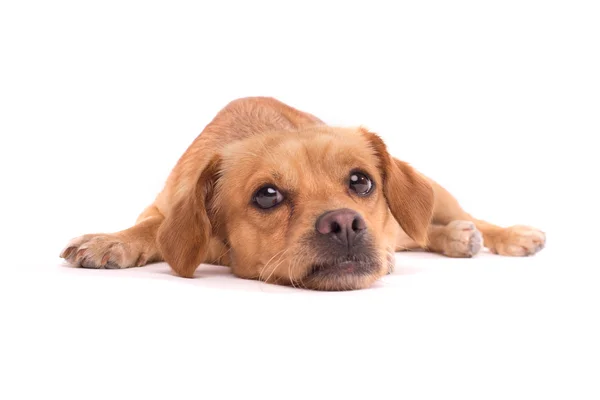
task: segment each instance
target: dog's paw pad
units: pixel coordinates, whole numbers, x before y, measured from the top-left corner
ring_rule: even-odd
[[[468,258],[473,256],[480,251],[483,242],[481,233],[480,233],[472,222],[459,220],[460,221],[454,221],[446,226],[447,234],[446,240],[443,253],[447,256],[452,257],[457,257]]]
[[[100,269],[98,268],[117,269],[143,265],[147,262],[147,258],[139,252],[134,250],[115,235],[105,234],[93,234],[82,236],[71,240],[59,256],[64,259],[70,264],[77,267]]]
[[[494,242],[490,247],[491,251],[496,254],[510,256],[528,256],[533,255],[540,251],[545,247],[546,241],[546,237],[545,233],[532,227],[518,225],[504,229],[501,234],[497,236]]]

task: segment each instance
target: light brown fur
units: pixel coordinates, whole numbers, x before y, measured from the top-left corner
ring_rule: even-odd
[[[254,97],[235,100],[218,113],[180,158],[153,204],[144,210],[133,227],[113,234],[88,234],[72,240],[61,254],[71,265],[93,268],[125,268],[165,260],[179,276],[192,277],[200,263],[227,264],[238,277],[323,290],[359,289],[367,287],[391,269],[394,251],[421,248],[452,257],[472,257],[484,245],[497,254],[513,256],[532,255],[545,245],[545,233],[533,228],[521,226],[504,228],[474,218],[463,210],[453,196],[435,182],[389,154],[383,141],[375,134],[363,128],[330,127],[312,115],[295,109],[272,98]],[[378,263],[377,270],[367,275],[346,275],[323,279],[310,279],[309,271],[322,257],[306,240],[314,231],[316,218],[327,210],[349,208],[361,214],[375,245]],[[260,210],[252,205],[252,196],[263,184],[273,184],[286,191],[285,202],[271,210]],[[358,167],[374,181],[374,192],[366,197],[359,197],[350,192],[345,184],[349,172]]]

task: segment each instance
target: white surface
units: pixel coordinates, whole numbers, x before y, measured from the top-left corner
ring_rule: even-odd
[[[19,2],[0,4],[0,156],[3,266],[0,278],[0,399],[263,398],[599,399],[600,395],[599,263],[597,256],[597,148],[591,141],[600,132],[599,13],[595,2],[421,2],[390,6],[300,2],[296,5],[216,2],[210,6],[124,2]],[[343,293],[308,292],[236,279],[221,267],[203,266],[193,281],[173,277],[165,264],[125,271],[76,270],[63,266],[57,256],[68,239],[83,233],[125,229],[155,196],[178,157],[220,108],[235,97],[270,94],[336,125],[364,124],[383,136],[393,153],[439,181],[474,215],[503,225],[528,224],[547,231],[548,248],[533,258],[502,258],[485,252],[467,261],[420,253],[398,254],[396,272],[368,290]]]
[[[7,313],[3,317],[3,360],[8,378],[1,388],[12,398],[43,398],[51,394],[67,398],[241,398],[248,396],[279,398],[343,398],[349,395],[370,398],[542,398],[598,398],[598,268],[574,256],[561,257],[553,245],[535,258],[508,260],[486,254],[470,260],[447,260],[433,255],[399,254],[399,269],[371,289],[357,292],[333,293],[308,292],[231,278],[223,267],[204,267],[196,280],[185,280],[171,276],[165,264],[135,270],[113,271],[89,271],[57,266],[51,262],[14,271],[0,285]]]

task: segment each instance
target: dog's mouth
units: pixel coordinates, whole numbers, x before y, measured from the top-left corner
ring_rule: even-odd
[[[379,248],[373,245],[372,238],[367,235],[362,235],[361,241],[350,248],[344,248],[344,246],[336,246],[332,241],[316,240],[310,236],[305,246],[312,250],[312,256],[302,278],[298,280],[299,285],[309,289],[332,291],[361,289],[368,287],[379,278],[384,275],[383,271],[386,263]]]
[[[305,280],[325,278],[335,278],[347,276],[356,276],[356,277],[372,275],[380,270],[380,264],[374,260],[368,260],[370,261],[348,259],[330,263],[324,263],[314,264],[310,269],[305,278]]]

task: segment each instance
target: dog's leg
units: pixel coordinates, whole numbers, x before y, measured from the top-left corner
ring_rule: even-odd
[[[473,217],[463,210],[456,199],[448,191],[432,180],[427,178],[435,191],[435,199],[433,220],[429,230],[429,250],[453,257],[470,257],[479,251],[482,236],[484,246],[490,249],[493,253],[510,256],[526,256],[535,254],[544,247],[546,239],[544,232],[534,228],[520,225],[504,228]]]
[[[81,236],[70,241],[60,256],[74,266],[88,268],[110,268],[115,269],[146,265],[148,263],[162,260],[156,244],[157,229],[165,218],[155,206],[150,206],[140,215],[135,225],[123,231],[107,234],[89,234]]]
[[[428,243],[427,250],[442,254],[449,257],[468,258],[478,253],[482,246],[482,235],[477,229],[473,222],[462,220],[456,220],[446,225],[431,224],[428,230]]]

